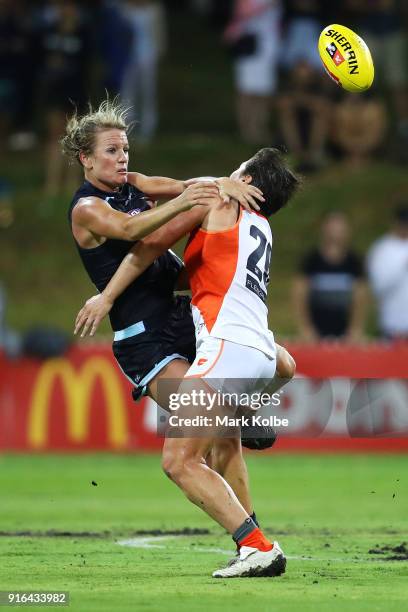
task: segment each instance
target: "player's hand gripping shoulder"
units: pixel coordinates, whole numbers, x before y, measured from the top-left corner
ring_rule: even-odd
[[[230,199],[234,199],[238,201],[243,208],[249,212],[253,210],[259,211],[260,207],[256,200],[263,202],[265,201],[262,191],[258,188],[254,186],[239,180],[227,177],[215,178],[208,177],[205,179],[199,179],[195,178],[184,181],[185,186],[190,186],[196,184],[202,180],[211,181],[217,185],[219,190],[219,194],[224,203],[229,203]]]
[[[89,298],[79,312],[76,318],[74,332],[75,335],[81,331],[80,336],[82,338],[86,336],[89,332],[90,337],[94,335],[101,321],[110,311],[114,303],[104,293],[100,293]]]
[[[216,183],[206,182],[203,181],[187,186],[183,193],[173,200],[180,209],[181,212],[191,210],[194,206],[201,205],[208,206],[217,201],[219,196],[219,189]]]
[[[238,180],[232,179],[228,177],[218,178],[216,182],[219,188],[220,195],[224,202],[228,203],[230,199],[234,199],[238,201],[241,206],[246,210],[250,212],[252,210],[259,211],[260,207],[256,200],[263,202],[265,201],[261,190],[256,187]]]

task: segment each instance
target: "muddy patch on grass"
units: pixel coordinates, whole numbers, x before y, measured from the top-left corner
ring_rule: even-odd
[[[18,531],[0,531],[0,537],[75,537],[105,538],[116,537],[119,535],[124,535],[124,532],[101,531],[97,532],[89,531],[80,531],[48,530],[44,531],[26,530]],[[125,535],[129,536],[183,536],[209,535],[210,531],[208,529],[186,528],[188,527],[176,530],[164,530],[160,529],[127,531]]]
[[[408,561],[408,548],[406,542],[402,542],[401,544],[394,546],[382,546],[376,545],[376,547],[369,550],[368,553],[372,555],[378,555],[378,558],[384,561]]]

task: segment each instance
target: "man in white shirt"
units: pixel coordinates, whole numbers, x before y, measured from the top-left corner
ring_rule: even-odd
[[[404,203],[395,210],[392,231],[375,242],[368,253],[368,269],[370,284],[378,302],[379,320],[379,326],[383,336],[391,339],[408,338],[408,204]]]

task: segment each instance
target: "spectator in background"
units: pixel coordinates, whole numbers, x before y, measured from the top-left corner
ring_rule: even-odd
[[[122,12],[120,5],[114,0],[103,0],[101,4],[99,16],[99,25],[97,33],[98,49],[98,55],[102,58],[103,64],[103,75],[102,79],[104,87],[109,93],[113,97],[119,94],[122,84],[131,42],[131,29]]]
[[[299,59],[291,68],[286,81],[286,92],[283,86],[283,93],[278,97],[279,124],[283,139],[288,149],[296,158],[298,171],[309,172],[317,169],[323,165],[329,125],[330,111],[330,104],[322,88],[321,77],[308,61]]]
[[[67,114],[72,114],[74,107],[83,108],[89,96],[87,89],[88,64],[90,57],[90,46],[91,34],[79,5],[75,0],[54,0],[44,11],[42,24],[38,33],[39,41],[42,57],[38,85],[41,95],[41,110],[45,115],[47,138],[46,150],[45,195],[49,197],[57,196],[63,184],[64,171],[76,172],[74,176],[68,178],[72,181],[78,181],[77,169],[73,167],[67,168],[60,152],[59,141],[64,132]]]
[[[397,131],[399,143],[399,151],[403,159],[407,160],[408,138],[408,51],[407,39],[408,3],[404,0],[345,0],[346,16],[364,39],[371,51],[374,60],[376,72],[376,82],[384,81],[392,94],[393,104],[397,120]]]
[[[234,58],[235,85],[237,92],[237,116],[240,135],[244,141],[256,145],[267,144],[270,140],[269,124],[272,100],[277,84],[277,71],[280,43],[281,5],[280,0],[235,0],[232,20],[225,31],[224,37],[226,42],[230,47]]]
[[[301,338],[306,341],[315,341],[321,338],[335,338],[356,342],[362,338],[365,312],[365,286],[362,263],[359,257],[350,247],[350,228],[348,220],[343,212],[335,211],[329,213],[324,219],[321,227],[320,246],[307,254],[301,263],[300,272],[294,283],[293,293],[296,318]]]
[[[369,161],[371,156],[383,145],[387,129],[387,115],[384,103],[381,99],[370,91],[358,95],[350,93],[344,95],[335,107],[332,117],[332,124],[331,139],[336,148],[344,155],[352,168],[359,168]]]
[[[324,151],[327,139],[330,108],[326,93],[323,88],[324,84],[321,61],[318,54],[316,42],[322,28],[322,3],[317,0],[291,0],[285,4],[286,30],[281,50],[281,64],[283,71],[283,93],[278,97],[279,123],[283,138],[287,147],[296,157],[299,170],[305,172],[314,170],[322,165],[324,158]]]
[[[128,119],[136,121],[134,132],[140,141],[147,142],[154,136],[158,121],[157,98],[157,80],[158,62],[165,49],[165,18],[162,3],[154,0],[129,0],[123,4],[122,15],[129,25],[131,30],[132,40],[121,89],[121,95],[122,103],[131,107]]]
[[[284,5],[285,9],[285,33],[281,51],[281,61],[282,65],[286,70],[290,70],[294,66],[301,60],[306,61],[315,71],[322,72],[322,65],[317,48],[317,42],[323,26],[322,19],[323,4],[321,0],[286,0]]]
[[[383,336],[390,339],[403,339],[408,340],[408,203],[404,203],[395,210],[394,217],[394,222],[390,233],[384,236],[374,243],[369,252],[367,260],[369,279],[372,290],[377,299],[379,318],[379,327]]]
[[[18,126],[19,132],[14,134],[10,144],[15,148],[29,148],[34,142],[34,135],[31,131],[32,109],[32,91],[35,55],[33,51],[32,21],[30,19],[30,8],[21,0],[0,0],[0,147],[3,148],[8,141],[11,131]]]

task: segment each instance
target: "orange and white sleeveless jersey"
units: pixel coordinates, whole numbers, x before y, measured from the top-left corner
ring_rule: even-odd
[[[241,210],[237,223],[231,228],[213,232],[198,228],[192,232],[185,249],[184,258],[192,292],[192,307],[197,343],[208,335],[258,349],[271,358],[275,358],[275,346],[273,334],[268,328],[266,299],[272,248],[272,233],[267,219],[258,214]]]

